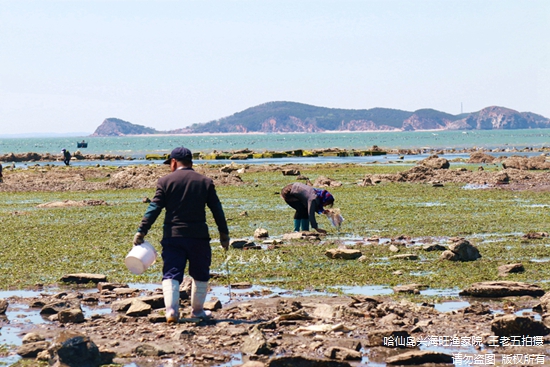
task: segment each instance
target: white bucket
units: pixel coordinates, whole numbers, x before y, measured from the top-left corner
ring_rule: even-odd
[[[155,248],[148,242],[144,241],[142,244],[133,246],[132,250],[128,254],[125,259],[125,264],[130,271],[135,274],[139,275],[146,271],[148,267],[155,263],[157,255]]]

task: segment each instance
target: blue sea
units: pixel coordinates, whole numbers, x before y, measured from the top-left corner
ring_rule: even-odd
[[[166,135],[115,137],[85,137],[0,138],[0,155],[11,153],[25,153],[30,152],[59,154],[63,147],[72,152],[79,150],[84,154],[105,154],[120,155],[132,159],[134,164],[141,162],[147,163],[144,159],[146,154],[168,154],[174,147],[183,145],[195,152],[229,151],[247,148],[256,152],[271,151],[284,151],[298,149],[307,150],[329,148],[354,149],[368,149],[375,145],[383,149],[471,149],[471,148],[521,150],[527,147],[537,148],[550,147],[550,129],[528,129],[522,130],[443,131],[401,132],[354,132],[320,133],[230,134],[179,135]],[[330,159],[347,162],[380,160],[380,157],[346,157],[345,159],[321,158],[307,160],[312,163],[324,162]],[[88,143],[88,148],[77,149],[77,143],[84,140]],[[253,163],[273,163],[269,160],[258,160]],[[274,159],[278,163],[284,163],[279,159]],[[463,152],[457,156],[469,155]],[[80,163],[88,165],[93,162]]]
[[[297,149],[318,149],[322,148],[365,149],[376,145],[384,149],[398,148],[402,149],[425,148],[441,149],[478,147],[487,149],[513,147],[517,148],[550,146],[550,129],[530,129],[523,130],[444,131],[400,132],[354,132],[320,133],[242,134],[169,135],[155,136],[104,137],[22,138],[0,138],[0,154],[33,152],[40,153],[58,153],[63,147],[72,151],[77,150],[76,143],[83,140],[88,141],[88,148],[80,150],[84,153],[97,154],[114,154],[139,158],[151,153],[168,153],[174,147],[183,145],[194,151],[208,152],[237,150],[247,148],[256,151],[281,151]]]

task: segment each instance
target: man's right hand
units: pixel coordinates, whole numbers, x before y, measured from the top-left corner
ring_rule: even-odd
[[[145,234],[141,233],[142,232],[137,232],[134,237],[133,242],[133,244],[134,246],[142,244],[144,241]]]
[[[228,249],[229,245],[230,239],[229,235],[224,233],[220,233],[220,242],[222,247],[226,250]]]

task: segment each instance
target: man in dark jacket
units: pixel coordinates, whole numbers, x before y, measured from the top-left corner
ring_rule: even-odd
[[[134,246],[143,243],[145,236],[161,212],[164,207],[166,211],[163,228],[162,251],[162,257],[164,262],[162,287],[166,309],[166,322],[178,322],[179,316],[179,287],[183,279],[187,261],[189,261],[189,275],[193,278],[191,298],[192,316],[206,318],[210,316],[210,312],[204,310],[203,306],[205,301],[210,274],[211,256],[210,240],[205,208],[207,205],[212,213],[220,234],[220,241],[223,248],[227,250],[229,243],[229,232],[221,203],[217,195],[212,179],[198,173],[192,169],[192,155],[189,149],[179,146],[172,151],[169,158],[164,163],[169,164],[172,172],[158,180],[155,195],[148,207],[134,238]]]

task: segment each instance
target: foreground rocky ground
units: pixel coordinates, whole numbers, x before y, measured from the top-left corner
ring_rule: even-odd
[[[326,296],[290,297],[266,290],[234,295],[234,300],[223,305],[214,298],[207,303],[215,318],[208,320],[186,318],[190,312],[188,300],[189,284],[185,282],[181,288],[181,321],[177,324],[164,324],[162,295],[160,289],[149,291],[130,288],[126,285],[101,282],[106,277],[95,274],[72,274],[63,278],[64,282],[98,282],[96,290],[80,291],[76,289],[29,298],[14,297],[0,301],[2,308],[32,309],[41,313],[44,323],[30,325],[21,317],[3,319],[3,324],[20,328],[24,344],[7,352],[17,353],[26,359],[79,367],[113,364],[145,366],[224,366],[245,364],[249,366],[338,366],[423,364],[428,365],[507,365],[519,366],[548,364],[550,334],[546,314],[550,306],[550,294],[539,297],[545,292],[536,285],[506,281],[475,284],[465,291],[472,295],[497,297],[493,298],[478,297],[468,298],[470,306],[446,312],[437,311],[433,304],[410,302],[407,298]],[[82,306],[93,310],[84,318]]]

